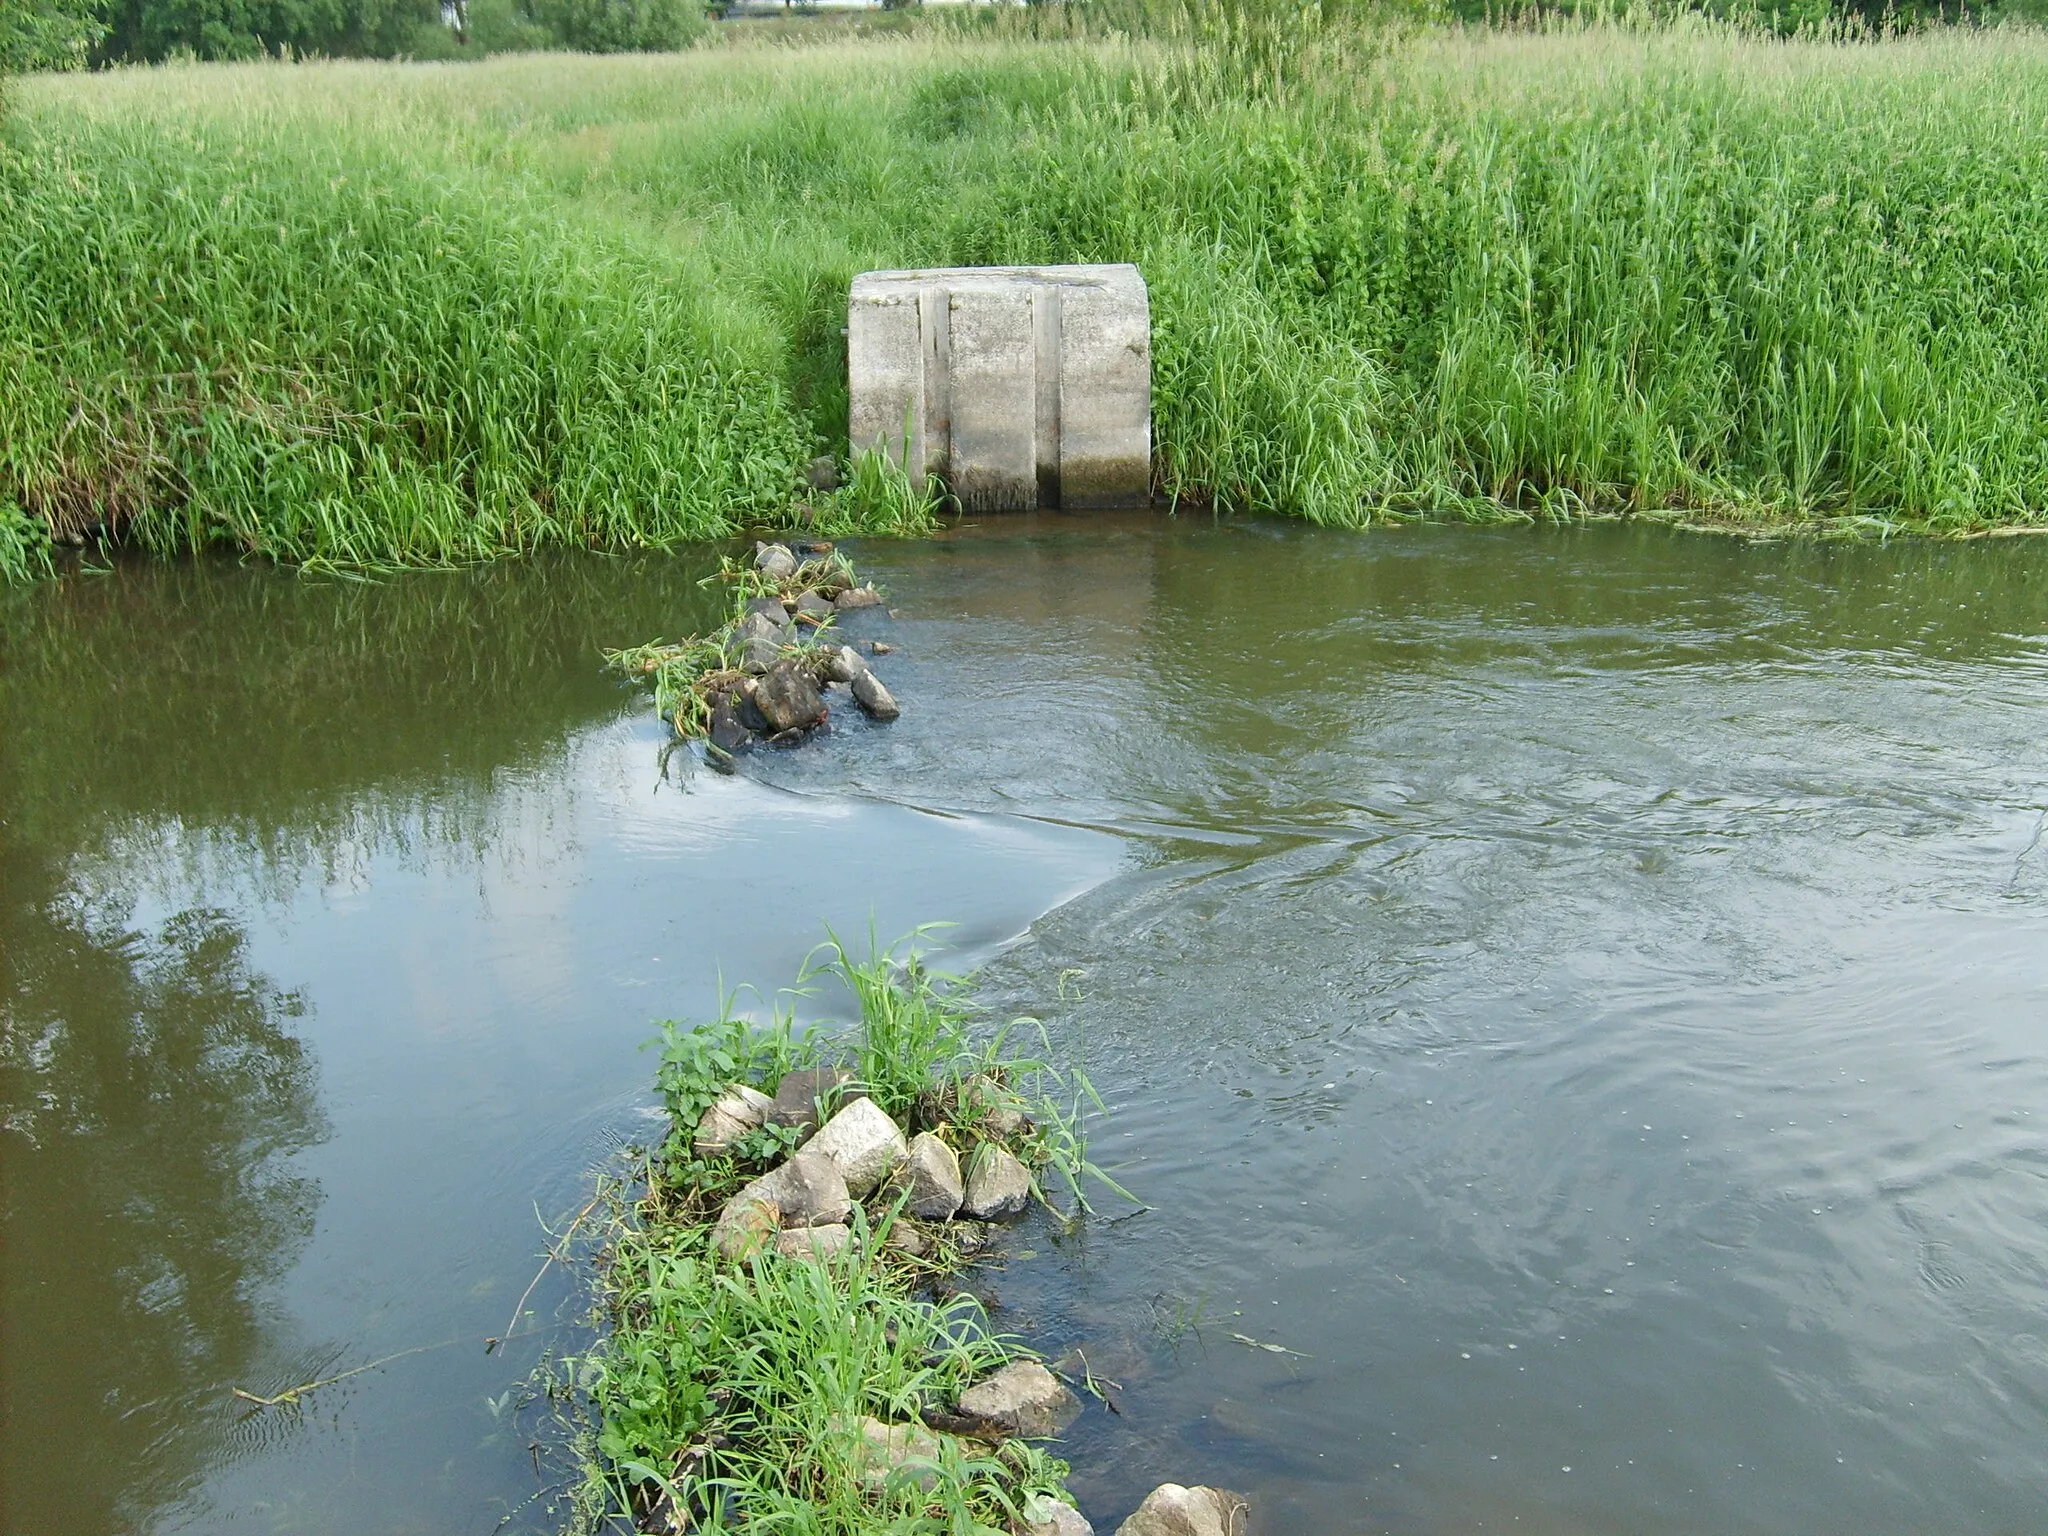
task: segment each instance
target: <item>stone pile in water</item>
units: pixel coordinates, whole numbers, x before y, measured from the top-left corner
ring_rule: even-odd
[[[771,1094],[736,1083],[700,1117],[691,1145],[699,1158],[718,1157],[762,1127],[777,1126],[807,1134],[788,1157],[728,1198],[711,1232],[711,1249],[722,1260],[742,1262],[772,1253],[786,1260],[823,1262],[854,1249],[853,1211],[865,1205],[874,1228],[886,1227],[885,1248],[915,1259],[943,1244],[959,1255],[972,1254],[986,1242],[981,1225],[1024,1212],[1035,1188],[1030,1168],[1008,1142],[1028,1150],[1033,1124],[1001,1082],[979,1076],[934,1091],[950,1096],[956,1140],[965,1126],[979,1139],[965,1162],[945,1139],[930,1130],[911,1136],[863,1092],[850,1071],[830,1067],[787,1072]],[[927,1403],[914,1422],[890,1423],[869,1416],[836,1425],[857,1442],[863,1479],[877,1488],[903,1481],[936,1485],[949,1442],[964,1438],[989,1444],[1059,1435],[1082,1410],[1078,1397],[1037,1360],[1013,1360],[962,1390],[952,1403]],[[1158,1486],[1118,1529],[1117,1536],[1248,1536],[1248,1504],[1234,1492],[1169,1483]],[[1094,1528],[1075,1506],[1038,1492],[1022,1505],[1015,1536],[1093,1536]]]
[[[747,602],[744,613],[711,638],[721,644],[730,666],[705,678],[709,742],[727,755],[761,740],[776,746],[795,745],[830,718],[830,692],[843,684],[862,712],[883,723],[898,718],[901,707],[870,667],[868,655],[854,645],[817,642],[815,635],[840,614],[881,605],[881,597],[870,584],[857,583],[849,565],[826,545],[810,547],[804,559],[784,543],[759,543],[752,568],[765,592]],[[887,654],[889,646],[871,642],[872,654]]]

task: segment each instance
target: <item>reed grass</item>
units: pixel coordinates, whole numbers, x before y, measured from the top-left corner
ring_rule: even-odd
[[[1396,30],[1323,12],[1154,4],[1056,7],[811,46],[731,45],[654,58],[519,56],[480,65],[189,66],[23,81],[0,133],[0,492],[68,536],[104,521],[162,551],[216,542],[301,563],[454,562],[547,544],[656,545],[791,515],[811,453],[844,451],[843,295],[859,269],[926,264],[1136,260],[1153,288],[1157,489],[1177,502],[1269,511],[1343,525],[1440,510],[1487,518],[1626,512],[1742,526],[1952,532],[2041,525],[2048,483],[2048,38],[2022,29],[1788,42],[1705,22],[1554,24],[1511,31]],[[919,498],[870,492],[863,501],[914,528]]]

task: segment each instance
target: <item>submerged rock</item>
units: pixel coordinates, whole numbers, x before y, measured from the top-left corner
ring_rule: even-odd
[[[1186,1487],[1168,1482],[1153,1490],[1135,1512],[1118,1528],[1117,1536],[1244,1536],[1248,1529],[1249,1506],[1246,1500],[1233,1492],[1202,1486]]]
[[[964,1182],[957,1154],[935,1133],[924,1132],[909,1141],[906,1160],[891,1180],[892,1191],[907,1193],[906,1211],[922,1220],[948,1221],[959,1209],[964,1198]]]
[[[1093,1527],[1074,1506],[1042,1493],[1035,1493],[1024,1500],[1020,1510],[1021,1520],[1020,1536],[1094,1536]]]
[[[755,568],[772,580],[780,581],[795,573],[799,563],[793,553],[784,545],[761,542],[756,544]]]
[[[699,1156],[718,1155],[746,1133],[761,1126],[773,1107],[773,1101],[753,1088],[740,1084],[729,1086],[723,1097],[707,1109],[698,1124],[693,1140],[693,1148]]]
[[[853,1198],[862,1198],[874,1190],[903,1163],[909,1153],[903,1133],[891,1117],[869,1098],[860,1098],[844,1106],[805,1144],[803,1150],[828,1158],[838,1167]]]
[[[877,606],[882,600],[880,595],[870,586],[852,587],[840,592],[834,600],[834,606],[841,611]]]
[[[1005,1148],[993,1143],[983,1143],[972,1156],[967,1168],[962,1209],[969,1216],[983,1221],[1021,1213],[1028,1205],[1032,1190],[1031,1176],[1023,1163]]]
[[[959,1412],[976,1423],[979,1433],[993,1437],[1042,1438],[1058,1434],[1080,1411],[1079,1399],[1041,1364],[1027,1360],[1012,1363],[960,1394]]]
[[[888,690],[871,671],[863,670],[851,679],[852,692],[856,701],[867,714],[879,721],[892,721],[900,716],[900,708]]]
[[[852,1243],[851,1229],[843,1222],[784,1230],[775,1239],[775,1250],[783,1257],[797,1259],[818,1259],[832,1257],[846,1250]]]
[[[753,700],[772,733],[805,730],[821,722],[826,717],[826,707],[816,683],[800,665],[792,661],[783,661],[771,667],[762,675],[753,692]]]
[[[807,1131],[820,1124],[820,1107],[830,1108],[852,1088],[854,1077],[850,1071],[840,1068],[819,1068],[793,1071],[785,1074],[777,1086],[769,1119],[770,1123]]]

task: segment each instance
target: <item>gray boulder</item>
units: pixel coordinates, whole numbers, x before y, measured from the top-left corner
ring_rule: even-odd
[[[1156,1488],[1118,1529],[1117,1536],[1244,1536],[1250,1527],[1248,1502],[1233,1492],[1202,1486],[1189,1487],[1168,1483]]]
[[[840,645],[824,647],[826,674],[833,682],[849,683],[868,669],[865,658],[850,646]]]
[[[780,598],[764,596],[750,600],[744,605],[747,617],[760,616],[778,628],[787,624],[791,616],[787,607]]]
[[[976,1423],[979,1433],[995,1438],[1042,1438],[1058,1434],[1080,1412],[1080,1401],[1041,1363],[1018,1360],[960,1394],[959,1412]]]
[[[764,1252],[776,1243],[782,1220],[781,1211],[774,1201],[759,1194],[750,1184],[727,1203],[712,1231],[710,1242],[713,1251],[722,1258],[738,1260]]]
[[[834,604],[812,591],[806,591],[797,598],[795,604],[795,614],[797,618],[814,624],[821,623],[835,611]]]
[[[873,1491],[880,1491],[893,1481],[906,1481],[923,1490],[935,1486],[940,1476],[941,1438],[920,1426],[907,1424],[889,1425],[870,1417],[859,1421],[856,1454],[863,1482]]]
[[[1022,1528],[1019,1536],[1093,1536],[1093,1527],[1075,1507],[1043,1493],[1035,1493],[1028,1497],[1021,1506]]]
[[[780,544],[756,543],[755,567],[771,580],[778,581],[785,579],[796,571],[798,564],[796,557],[786,546]]]
[[[730,695],[718,694],[713,697],[710,703],[708,736],[711,743],[723,751],[732,752],[745,745],[753,735],[741,721],[736,707]]]
[[[792,1071],[786,1074],[778,1084],[768,1122],[807,1131],[818,1125],[820,1104],[830,1109],[853,1088],[854,1078],[851,1072],[841,1068],[821,1068]]]
[[[742,640],[739,650],[739,665],[742,670],[755,675],[765,674],[777,665],[781,658],[781,649],[778,641],[757,635]]]
[[[910,1215],[926,1220],[949,1221],[959,1209],[964,1198],[964,1182],[957,1154],[933,1132],[922,1132],[909,1142],[906,1159],[890,1183],[893,1191],[907,1194],[906,1210]]]
[[[804,1144],[803,1151],[829,1158],[839,1169],[853,1198],[863,1198],[880,1185],[905,1161],[908,1151],[903,1133],[890,1116],[869,1098],[858,1098],[841,1109]]]
[[[843,1176],[831,1159],[800,1151],[783,1164],[745,1186],[729,1200],[727,1209],[748,1203],[767,1203],[776,1207],[782,1227],[819,1226],[845,1223],[853,1205]]]
[[[888,690],[871,671],[863,670],[851,679],[852,692],[856,701],[867,714],[880,721],[892,721],[900,717],[900,708]]]
[[[966,1215],[983,1221],[1020,1214],[1028,1205],[1032,1190],[1031,1176],[1021,1161],[1006,1149],[993,1143],[983,1143],[971,1157],[966,1172],[962,1209]]]
[[[693,1138],[693,1148],[699,1156],[712,1156],[722,1152],[743,1135],[765,1123],[766,1115],[773,1109],[773,1100],[744,1084],[735,1084],[728,1087],[721,1099],[708,1108],[700,1119]]]
[[[824,1225],[792,1228],[779,1233],[774,1242],[775,1251],[785,1258],[814,1260],[833,1257],[845,1251],[852,1243],[851,1229],[843,1222]]]
[[[834,606],[841,611],[876,606],[882,602],[881,596],[870,586],[866,585],[847,589],[839,593],[834,601]]]
[[[826,707],[815,682],[801,666],[792,661],[783,661],[769,668],[760,678],[753,692],[753,701],[774,734],[807,729],[824,720]]]

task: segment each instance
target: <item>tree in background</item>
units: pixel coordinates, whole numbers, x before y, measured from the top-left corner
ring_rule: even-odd
[[[526,7],[535,21],[549,30],[564,48],[593,53],[672,50],[683,46],[705,29],[702,0],[529,0]]]
[[[99,0],[108,35],[96,53],[101,60],[156,62],[180,53],[211,60],[311,54],[330,56],[391,56],[403,53],[423,26],[441,24],[439,0]]]
[[[0,73],[81,67],[106,31],[89,0],[0,0]]]

